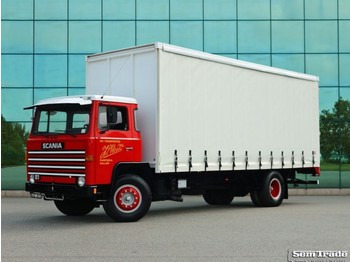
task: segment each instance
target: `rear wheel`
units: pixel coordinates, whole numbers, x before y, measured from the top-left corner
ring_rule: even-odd
[[[203,195],[204,200],[209,204],[214,205],[229,205],[232,201],[234,197],[233,193],[231,191],[227,190],[207,190]]]
[[[92,201],[84,199],[70,200],[66,200],[66,199],[62,201],[56,200],[54,201],[55,205],[59,211],[68,216],[81,216],[85,215],[89,213],[95,208],[95,204]]]
[[[116,221],[121,222],[133,222],[138,220],[142,218],[148,211],[150,207],[152,199],[151,195],[151,191],[149,186],[145,180],[138,176],[134,175],[128,175],[122,177],[118,179],[112,190],[111,194],[109,198],[103,205],[105,211],[107,215]]]
[[[260,191],[253,192],[253,197],[252,199],[254,204],[258,206],[268,207],[272,207],[279,206],[282,202],[284,198],[285,192],[285,182],[281,174],[275,171],[271,171],[273,172],[268,173],[265,177],[262,188]]]

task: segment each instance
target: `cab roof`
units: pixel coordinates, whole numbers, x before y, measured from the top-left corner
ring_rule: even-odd
[[[38,106],[48,105],[59,104],[72,104],[87,105],[92,103],[92,101],[100,101],[113,102],[117,102],[133,104],[137,104],[137,103],[136,99],[132,98],[114,96],[96,95],[83,95],[81,96],[74,96],[56,97],[38,101],[37,103],[31,106],[24,108],[25,109],[30,109],[34,108]]]

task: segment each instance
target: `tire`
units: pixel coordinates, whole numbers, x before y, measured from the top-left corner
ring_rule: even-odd
[[[257,192],[257,203],[259,203],[260,201],[261,206],[266,207],[274,207],[279,206],[282,202],[284,198],[285,194],[285,182],[281,174],[275,171],[272,171],[266,175],[263,184],[262,190],[258,191]]]
[[[89,213],[95,208],[95,204],[91,201],[86,199],[79,199],[75,200],[65,200],[61,201],[57,200],[54,201],[55,205],[60,212],[68,216],[83,216]]]
[[[258,191],[252,191],[251,193],[250,191],[250,196],[252,201],[255,206],[260,207],[262,206],[258,195]]]
[[[229,205],[232,201],[234,197],[233,193],[231,191],[227,190],[207,190],[203,195],[203,197],[206,202],[207,203],[211,205]]]
[[[104,202],[103,207],[107,215],[114,220],[118,222],[134,222],[140,219],[145,216],[149,209],[152,201],[152,197],[150,188],[146,181],[140,177],[135,175],[127,175],[119,178],[113,187],[110,196],[106,202]]]

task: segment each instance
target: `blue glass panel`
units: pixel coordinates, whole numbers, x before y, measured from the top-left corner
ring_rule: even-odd
[[[203,11],[202,0],[178,0],[174,1],[170,1],[170,18],[173,19],[191,20],[202,19],[203,17]]]
[[[119,20],[126,19],[135,19],[135,1],[125,0],[104,0],[103,3],[103,15],[104,19],[117,19],[115,20],[121,19]]]
[[[339,67],[340,73],[339,71],[340,79],[340,85],[343,86],[350,86],[350,70],[349,72],[350,66],[350,54],[340,54],[339,59]]]
[[[69,88],[68,90],[68,94],[69,96],[80,95],[84,95],[86,94],[85,89],[86,88]]]
[[[238,0],[238,19],[270,19],[270,0],[258,0],[260,1],[254,0]]]
[[[104,21],[103,24],[103,51],[113,50],[133,46],[135,45],[135,21]]]
[[[91,21],[71,21],[69,24],[69,51],[75,53],[95,53],[101,51],[101,22]]]
[[[345,100],[350,100],[350,87],[346,88],[340,88],[340,97]]]
[[[33,19],[33,0],[2,0],[1,3],[1,15],[2,19]]]
[[[339,2],[339,18],[342,19],[350,19],[350,1],[348,0],[338,0]]]
[[[38,19],[67,19],[67,0],[59,0],[61,1],[55,0],[35,0],[35,18]]]
[[[236,19],[236,0],[205,0],[204,3],[204,19],[216,20],[227,19]]]
[[[163,42],[168,43],[169,41],[169,23],[167,20],[166,22],[160,21],[141,21],[137,23],[137,45],[150,43],[157,42]]]
[[[179,21],[175,21],[170,23],[171,29],[171,35],[170,39],[172,44],[181,46],[198,50],[203,50],[203,23],[201,22]]]
[[[138,0],[137,3],[137,19],[147,19],[151,20],[164,19],[169,19],[169,0]]]
[[[304,7],[304,0],[272,0],[271,3],[271,11],[272,19],[303,19],[304,17],[304,11],[303,13]]]
[[[266,21],[238,21],[238,52],[245,53],[270,53],[270,22]]]
[[[41,100],[50,98],[54,97],[58,97],[67,96],[67,88],[35,88],[34,91],[34,103],[36,103]]]
[[[306,54],[306,73],[315,75],[320,77],[319,86],[338,86],[338,56],[335,54]]]
[[[33,55],[2,55],[1,60],[2,58],[1,71],[1,79],[3,87],[33,87]]]
[[[1,35],[2,37],[2,44],[1,48],[3,53],[29,53],[33,52],[33,23],[29,21],[2,21]]]
[[[100,19],[101,17],[101,0],[84,0],[83,2],[80,0],[69,0],[69,18],[72,19]]]
[[[272,21],[272,52],[283,53],[300,53],[304,52],[304,23],[301,21]]]
[[[308,0],[306,1],[305,2],[305,18],[308,19],[337,19],[337,1],[329,0]]]
[[[35,55],[35,66],[34,70],[35,74],[35,87],[58,87],[67,86],[67,55]]]
[[[33,104],[32,96],[33,98],[33,92],[32,88],[25,89],[21,88],[22,89],[12,88],[1,88],[1,113],[7,121],[27,121],[31,119],[32,115],[31,110],[23,110],[23,108]]]
[[[40,21],[35,23],[35,51],[38,53],[59,53],[57,52],[66,53],[67,51],[67,22],[51,21]]]
[[[276,55],[272,55],[272,66],[280,68],[294,71],[304,73],[304,55],[300,54],[274,54]]]
[[[69,65],[69,69],[68,82],[70,87],[81,87],[85,86],[85,55],[69,55],[68,60]]]
[[[206,52],[217,53],[237,53],[236,34],[236,22],[232,21],[206,21],[204,24],[204,34],[205,48],[204,46]]]
[[[270,55],[260,54],[238,54],[238,59],[244,61],[255,63],[263,65],[271,66],[271,59]]]
[[[306,52],[312,53],[325,52],[338,52],[338,47],[337,40],[338,42],[337,31],[337,21],[306,21],[305,35],[306,39],[305,38],[306,46]]]
[[[349,35],[350,29],[350,21],[339,21],[339,51],[342,52],[350,52],[350,33]]]
[[[338,101],[339,98],[338,93],[338,88],[320,88],[319,91],[319,109],[321,113],[324,110],[331,110],[334,106],[335,102]]]

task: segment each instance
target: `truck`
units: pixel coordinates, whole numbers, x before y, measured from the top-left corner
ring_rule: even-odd
[[[166,200],[183,201],[183,195],[201,195],[209,205],[229,205],[235,197],[249,196],[256,207],[278,207],[288,196],[288,185],[313,184],[317,182],[297,174],[320,175],[319,111],[318,106],[318,77],[238,60],[163,43],[154,43],[86,56],[86,95],[51,98],[40,101],[24,109],[34,109],[32,127],[27,144],[27,174],[26,189],[32,197],[53,201],[59,211],[68,216],[83,216],[102,205],[107,215],[113,220],[120,222],[139,221],[149,210],[152,202]]]

